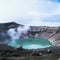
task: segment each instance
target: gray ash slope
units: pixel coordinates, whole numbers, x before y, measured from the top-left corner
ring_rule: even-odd
[[[29,30],[28,28],[27,33],[21,33],[19,37],[19,38],[23,38],[27,37],[28,38],[33,38],[31,37],[36,38],[43,38],[47,39],[54,45],[60,45],[60,27],[55,27],[41,26],[29,26]],[[17,32],[17,28],[20,26],[21,27],[25,26],[24,25],[13,22],[8,22],[10,23],[0,23],[0,43],[7,43],[5,42],[11,40],[11,36],[8,36],[10,35],[6,32],[10,29],[14,29],[15,31],[16,32]],[[27,27],[26,26],[26,28],[27,28]],[[22,29],[23,29],[23,28],[22,27]],[[20,32],[21,32],[21,31],[20,30]],[[13,33],[13,35],[14,35],[14,34]]]

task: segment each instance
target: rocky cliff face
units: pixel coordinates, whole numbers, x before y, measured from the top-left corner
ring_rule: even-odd
[[[47,27],[47,26],[41,26],[37,28],[37,26],[36,27],[33,26],[33,27],[31,27],[31,30],[29,30],[30,32],[29,34],[30,37],[34,37],[34,38],[44,38],[44,39],[48,39],[53,45],[60,45],[60,42],[59,41],[60,41],[60,31],[59,31],[59,27]],[[37,28],[37,29],[36,29]]]
[[[47,39],[54,45],[60,45],[60,27],[55,27],[41,26],[31,26],[27,27],[29,26],[23,26],[25,25],[18,24],[14,22],[10,22],[8,23],[1,23],[0,26],[0,43],[8,43],[11,39],[15,39],[26,38],[31,38],[29,37],[38,38],[43,38]]]

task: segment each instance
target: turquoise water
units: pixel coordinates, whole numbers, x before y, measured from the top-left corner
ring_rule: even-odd
[[[15,47],[19,45],[23,46],[22,47],[22,48],[27,49],[36,49],[43,48],[51,46],[51,44],[47,39],[37,38],[27,38],[29,39],[25,39],[13,40],[9,43],[10,46]]]

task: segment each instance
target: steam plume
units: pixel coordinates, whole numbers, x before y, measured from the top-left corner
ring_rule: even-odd
[[[27,34],[27,33],[30,27],[28,26],[22,26],[24,27],[19,26],[16,28],[12,28],[7,31],[8,35],[12,38],[11,39],[15,40],[20,38],[22,37],[26,38],[24,37],[28,37]]]

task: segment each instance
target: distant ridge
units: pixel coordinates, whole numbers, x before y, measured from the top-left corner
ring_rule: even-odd
[[[24,26],[21,24],[19,24],[15,22],[9,22],[5,23],[0,23],[0,28],[4,29],[15,28],[19,26]]]

